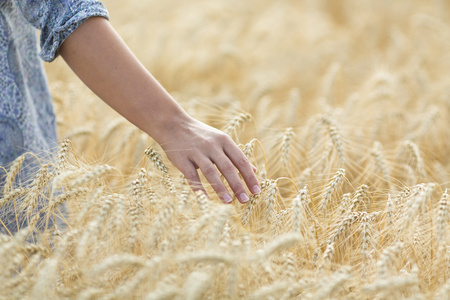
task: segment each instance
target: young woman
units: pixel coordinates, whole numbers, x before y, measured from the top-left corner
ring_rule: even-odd
[[[82,81],[110,106],[152,137],[161,145],[169,159],[185,176],[194,190],[203,189],[196,169],[200,169],[224,203],[231,203],[233,198],[221,180],[219,172],[224,176],[238,200],[244,204],[249,199],[246,187],[254,194],[261,192],[252,166],[229,136],[189,116],[142,65],[131,52],[108,22],[108,14],[104,6],[98,0],[0,0],[0,165],[5,165],[25,151],[41,152],[55,147],[56,140],[55,119],[42,64],[39,58],[50,62],[60,54]],[[39,56],[36,38],[35,28],[41,30]],[[242,175],[245,183],[241,181],[237,171]]]

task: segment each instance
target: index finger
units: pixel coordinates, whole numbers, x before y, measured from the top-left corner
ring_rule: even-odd
[[[225,144],[224,147],[224,152],[228,157],[241,174],[246,184],[250,191],[254,194],[258,194],[261,192],[260,185],[255,175],[253,167],[250,163],[247,158],[239,148],[232,142]]]
[[[183,174],[191,188],[194,192],[198,191],[202,191],[206,196],[208,194],[207,193],[202,184],[196,168],[192,163],[188,163],[179,168],[180,170]]]

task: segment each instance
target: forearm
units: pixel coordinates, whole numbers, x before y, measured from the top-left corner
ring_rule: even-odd
[[[185,119],[189,118],[183,110],[135,57],[106,19],[99,17],[92,17],[86,21],[72,33],[60,47],[59,52],[67,63],[86,85],[110,106],[130,121],[153,137],[158,143],[164,143],[165,133]]]
[[[152,76],[135,57],[114,30],[106,19],[94,17],[87,20],[72,33],[60,47],[59,52],[67,63],[86,85],[90,88],[103,100],[127,119],[153,137],[162,147],[173,164],[183,173],[194,190],[202,189],[201,181],[196,169],[200,169],[211,184],[215,191],[225,203],[230,203],[232,199],[220,177],[217,169],[223,174],[237,197],[243,203],[249,200],[246,190],[235,169],[240,171],[249,189],[254,193],[259,193],[260,189],[252,167],[246,158],[229,136],[220,131],[194,119],[189,117],[177,103]]]

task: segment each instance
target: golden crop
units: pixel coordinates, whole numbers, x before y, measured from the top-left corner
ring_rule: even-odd
[[[205,1],[105,0],[114,26],[142,62],[191,115],[230,134],[257,168],[263,191],[245,204],[223,205],[208,185],[208,197],[193,193],[180,173],[167,161],[157,143],[123,119],[82,86],[61,59],[47,66],[58,120],[60,144],[56,163],[41,166],[30,186],[14,186],[14,175],[23,165],[23,156],[12,165],[0,205],[16,201],[15,209],[24,211],[29,223],[13,236],[0,236],[1,299],[445,299],[450,297],[450,265],[448,196],[450,159],[450,5],[445,1],[402,0],[398,1],[305,0]],[[53,226],[38,231],[40,216],[61,218],[58,206],[65,202],[68,212],[63,218],[67,228]]]

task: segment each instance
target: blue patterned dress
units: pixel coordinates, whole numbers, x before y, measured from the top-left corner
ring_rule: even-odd
[[[104,6],[98,0],[0,0],[0,166],[6,166],[17,157],[26,152],[32,152],[44,159],[55,150],[57,142],[55,117],[42,61],[52,61],[58,56],[58,49],[62,43],[83,21],[92,16],[99,16],[108,18],[108,14]],[[16,216],[21,229],[25,221],[22,212],[16,211],[10,202],[0,208],[0,218],[11,233],[17,231]],[[24,163],[16,182],[30,181],[34,176],[37,164],[30,156]],[[3,191],[2,183],[4,175],[3,170],[0,176],[0,198]],[[37,44],[37,28],[40,32],[40,48]],[[0,225],[0,233],[6,233],[5,228]]]
[[[92,16],[100,16],[108,18],[108,14],[102,3],[96,0],[0,0],[0,166],[6,165],[23,153],[30,151],[37,154],[48,153],[55,148],[57,139],[56,135],[55,118],[50,95],[41,59],[49,62],[55,59],[58,54],[58,49],[62,43],[83,21]],[[40,39],[40,51],[37,42],[36,28],[41,30]]]

